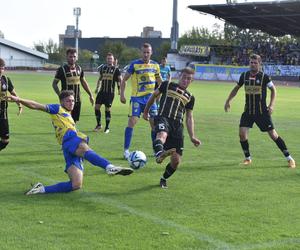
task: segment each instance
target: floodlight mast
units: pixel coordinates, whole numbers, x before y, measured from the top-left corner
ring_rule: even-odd
[[[73,9],[73,15],[76,16],[76,22],[75,35],[74,33],[75,37],[75,46],[77,53],[77,57],[78,55],[78,43],[79,31],[78,27],[79,21],[79,17],[81,14],[81,8],[79,7],[77,7]]]
[[[178,2],[177,0],[173,0],[173,17],[172,21],[171,36],[171,50],[176,51],[177,49],[177,45],[179,30],[179,26],[177,16],[177,10]]]

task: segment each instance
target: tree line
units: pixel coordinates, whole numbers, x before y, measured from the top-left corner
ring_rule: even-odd
[[[241,29],[226,22],[223,27],[215,23],[212,30],[204,27],[192,27],[192,29],[186,32],[179,38],[178,45],[178,50],[181,45],[192,45],[213,46],[217,45],[228,46],[237,46],[246,47],[249,42],[254,43],[266,43],[275,44],[278,42],[286,44],[299,44],[300,40],[299,38],[288,35],[280,37],[275,37],[257,30],[251,29]],[[108,41],[97,50],[99,58],[95,63],[93,58],[94,52],[87,50],[79,50],[79,57],[78,59],[80,63],[87,62],[100,64],[105,62],[106,55],[108,52],[112,52],[118,60],[119,63],[122,67],[132,60],[140,57],[140,50],[137,48],[129,47],[121,42]],[[60,47],[51,39],[46,42],[41,41],[34,44],[34,49],[49,54],[49,62],[57,63],[60,64],[65,61],[65,54],[66,48]],[[155,52],[153,59],[158,61],[167,54],[170,49],[170,43],[164,42]]]

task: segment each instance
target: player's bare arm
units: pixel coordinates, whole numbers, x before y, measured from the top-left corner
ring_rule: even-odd
[[[143,116],[144,119],[148,121],[149,119],[149,110],[150,108],[154,103],[156,99],[160,94],[160,92],[158,89],[154,91],[148,100],[146,105],[144,109]]]
[[[120,95],[120,86],[122,81],[122,77],[120,74],[118,77],[117,83],[117,87],[118,95]]]
[[[270,100],[270,102],[268,106],[268,111],[270,115],[273,113],[275,104],[276,95],[277,91],[276,93],[276,87],[273,85],[270,89],[271,93]]]
[[[102,78],[101,75],[97,81],[96,89],[95,90],[95,94],[98,94],[99,91],[101,86],[102,80]]]
[[[124,77],[121,82],[120,87],[120,99],[121,103],[126,104],[125,91],[126,83],[131,76],[131,74],[130,74],[127,72],[126,72]]]
[[[94,104],[94,99],[92,93],[88,84],[85,78],[81,79],[81,84],[84,89],[89,96],[90,101],[93,106]]]
[[[19,116],[22,112],[23,111],[23,107],[21,103],[17,103],[16,101],[16,103],[18,107],[18,111],[17,115]],[[15,90],[12,90],[11,92],[11,96],[12,95],[16,97],[18,97],[18,96]]]
[[[60,92],[59,88],[58,87],[59,80],[58,79],[54,79],[52,85],[53,88],[56,94],[59,96]]]
[[[41,104],[32,100],[20,98],[16,96],[12,95],[7,97],[7,101],[12,102],[20,103],[21,104],[31,109],[38,110],[46,112],[47,109],[46,106],[47,105]]]
[[[196,147],[200,145],[201,145],[201,141],[195,136],[194,129],[194,124],[193,111],[188,109],[186,111],[186,125],[189,136],[191,141]]]
[[[225,103],[224,108],[225,112],[228,112],[230,109],[230,104],[231,100],[235,97],[240,88],[239,84],[238,86],[237,84],[232,90],[229,95]]]

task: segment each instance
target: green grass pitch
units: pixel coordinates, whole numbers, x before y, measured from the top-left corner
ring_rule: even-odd
[[[196,133],[204,145],[196,149],[190,142],[186,133],[183,161],[178,170],[168,181],[169,188],[165,190],[158,188],[158,181],[165,167],[155,164],[152,154],[149,125],[141,119],[135,129],[131,149],[143,150],[148,155],[148,162],[146,167],[127,177],[120,176],[108,177],[103,170],[85,163],[84,186],[82,190],[66,194],[40,195],[26,197],[23,193],[31,184],[39,181],[47,185],[68,180],[64,172],[64,160],[59,146],[56,141],[49,116],[45,113],[25,109],[20,117],[16,117],[17,107],[14,103],[9,104],[10,143],[6,149],[0,152],[0,221],[0,249],[132,249],[136,250],[165,249],[300,249],[300,173],[298,169],[288,169],[286,161],[275,144],[255,126],[250,132],[249,141],[253,159],[252,167],[244,167],[239,164],[243,159],[238,137],[238,125],[244,102],[244,94],[242,89],[232,103],[231,112],[225,113],[222,107],[234,83],[200,83],[194,82],[190,89],[196,98],[194,113]],[[83,101],[82,115],[78,126],[79,130],[90,136],[90,145],[94,150],[118,165],[127,166],[127,162],[122,159],[123,133],[126,125],[128,105],[121,104],[117,95],[112,110],[111,133],[107,134],[91,132],[95,125],[94,111],[88,100],[86,93],[82,91]],[[300,163],[300,153],[299,146],[300,130],[299,101],[300,87],[277,87],[278,93],[273,120],[277,131],[285,141],[294,158]],[[6,72],[11,78],[19,95],[43,103],[58,103],[51,85],[54,73],[22,73]],[[93,91],[96,83],[97,75],[88,75],[87,78]],[[129,86],[126,93],[129,100]]]

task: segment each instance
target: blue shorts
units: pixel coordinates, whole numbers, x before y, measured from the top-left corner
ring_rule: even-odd
[[[67,172],[68,168],[73,165],[82,171],[84,170],[84,168],[82,164],[83,162],[83,158],[75,155],[75,153],[79,145],[84,139],[77,136],[76,132],[72,131],[68,131],[64,137],[63,140],[62,148],[66,164],[65,168],[65,172]]]
[[[140,114],[143,113],[148,100],[150,98],[151,94],[146,96],[140,97],[131,97],[129,111],[129,115],[127,116],[132,117],[130,116],[140,117]],[[149,114],[151,118],[155,117],[158,113],[157,108],[157,104],[155,103],[150,107]]]

